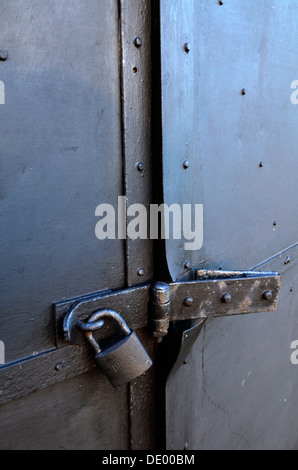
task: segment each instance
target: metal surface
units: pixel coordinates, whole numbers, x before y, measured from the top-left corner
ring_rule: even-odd
[[[117,2],[108,0],[90,0],[87,6],[82,2],[52,0],[43,6],[38,0],[18,0],[13,4],[8,0],[1,2],[0,41],[3,49],[9,51],[10,59],[1,66],[1,80],[6,84],[6,104],[0,108],[1,132],[1,205],[0,209],[2,244],[0,257],[1,315],[0,321],[1,339],[6,345],[6,362],[10,362],[52,349],[54,345],[51,320],[53,299],[63,299],[109,288],[116,288],[125,285],[125,255],[122,240],[98,240],[95,235],[96,218],[95,209],[100,203],[109,203],[115,207],[122,190],[122,166],[118,24]],[[15,321],[21,321],[23,328],[15,330]],[[109,187],[113,180],[113,192]]]
[[[290,344],[297,336],[297,235],[298,231],[297,192],[297,108],[290,102],[291,84],[296,77],[298,27],[294,20],[298,12],[298,6],[294,0],[251,2],[203,2],[178,0],[174,2],[161,0],[162,107],[164,198],[166,204],[204,204],[204,245],[200,251],[185,252],[180,240],[167,240],[166,249],[169,273],[174,280],[181,278],[187,260],[191,266],[209,270],[246,269],[257,265],[284,274],[277,314],[208,319],[189,357],[188,364],[171,375],[167,387],[167,448],[181,450],[188,443],[188,449],[298,449],[296,391],[298,385],[296,371],[290,360]],[[187,55],[183,47],[187,41],[192,45]],[[190,163],[188,170],[184,170],[182,164],[187,159]],[[221,304],[227,309],[232,304]]]
[[[98,291],[121,288],[137,278],[143,282],[152,277],[152,260],[150,243],[136,241],[130,249],[122,239],[98,241],[93,230],[96,224],[95,209],[99,204],[108,203],[117,208],[118,196],[125,194],[130,205],[134,196],[143,195],[137,202],[149,203],[151,181],[150,164],[150,57],[151,33],[150,2],[141,0],[127,1],[53,1],[43,6],[36,0],[10,2],[5,0],[1,4],[0,35],[2,49],[9,51],[9,58],[1,68],[1,78],[6,86],[6,105],[1,107],[1,146],[0,211],[3,242],[0,258],[1,272],[1,340],[5,341],[7,366],[0,369],[0,403],[16,400],[0,408],[2,427],[0,448],[62,448],[127,449],[139,443],[139,434],[143,432],[143,442],[152,448],[154,439],[152,415],[153,400],[136,392],[133,415],[129,419],[133,386],[113,393],[105,376],[95,371],[88,347],[65,347],[55,340],[52,306],[53,299],[68,299]],[[141,385],[141,389],[153,387],[152,371],[135,382]],[[152,341],[139,329],[148,349],[152,350]],[[140,173],[134,164],[142,159],[145,168]],[[134,39],[138,36],[143,39],[141,47],[135,48]],[[139,409],[148,417],[146,424],[141,422]],[[139,74],[132,73],[137,57]],[[15,330],[16,321],[22,323],[22,329]],[[141,267],[145,271],[141,279],[137,273]],[[136,257],[137,244],[141,249]]]
[[[62,328],[65,341],[76,344],[82,344],[82,339],[77,327],[81,321],[85,322],[92,313],[91,321],[97,321],[102,315],[95,313],[97,310],[110,308],[120,313],[127,323],[134,325],[133,329],[151,325],[155,338],[161,338],[167,335],[170,321],[180,321],[211,317],[237,315],[272,311],[276,310],[280,288],[281,278],[276,272],[220,272],[218,280],[214,272],[196,271],[196,275],[199,279],[168,284],[164,283],[154,283],[152,286],[148,285],[96,295],[56,305],[56,315],[57,335],[61,337]],[[270,290],[271,296],[266,295]],[[209,274],[211,279],[207,281]]]
[[[124,185],[127,207],[137,204],[141,204],[148,209],[152,199],[152,190],[151,119],[151,84],[152,80],[151,67],[151,0],[120,0],[121,18],[121,43],[123,67],[122,72],[122,91],[123,147]],[[126,265],[127,285],[131,286],[151,280],[154,276],[153,255],[153,241],[148,238],[132,240],[129,236],[126,240]],[[127,229],[132,219],[131,213],[127,218]],[[141,160],[142,170],[137,165]]]

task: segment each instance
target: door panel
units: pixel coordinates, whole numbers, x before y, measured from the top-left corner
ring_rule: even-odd
[[[0,256],[0,340],[5,343],[5,365],[0,368],[0,411],[1,419],[0,446],[4,449],[134,449],[154,447],[154,370],[115,391],[108,380],[95,365],[90,348],[82,342],[81,348],[64,342],[62,326],[55,321],[55,305],[71,304],[83,297],[144,282],[153,277],[152,245],[149,240],[124,241],[117,238],[117,220],[118,197],[125,194],[129,205],[136,202],[149,206],[151,194],[150,108],[151,104],[151,23],[150,0],[81,0],[52,0],[42,3],[36,0],[4,0],[1,5],[0,32],[0,48],[9,52],[8,60],[0,63],[0,80],[5,83],[6,104],[0,107],[1,132],[0,180],[1,251]],[[99,204],[111,204],[116,212],[116,239],[97,240],[95,230],[98,219],[94,215]],[[152,357],[154,352],[153,336],[141,328],[136,332]],[[139,34],[144,45],[138,49],[133,42]],[[141,160],[145,169],[141,173],[135,165]],[[137,65],[138,73],[132,71]]]
[[[271,265],[272,270],[284,272],[282,292],[277,313],[255,316],[208,320],[186,364],[172,372],[167,384],[167,445],[169,449],[183,449],[186,442],[189,449],[297,448],[297,433],[294,424],[298,414],[293,391],[298,386],[294,366],[290,363],[291,343],[297,338],[297,277],[296,250],[286,251],[297,243],[298,219],[296,178],[298,167],[296,155],[298,110],[291,102],[291,83],[296,77],[298,27],[294,20],[298,5],[292,0],[276,4],[269,0],[257,3],[243,1],[219,2],[178,0],[174,2],[161,0],[161,15],[164,188],[165,204],[204,204],[204,244],[200,251],[185,251],[183,240],[168,240],[166,246],[168,266],[172,278],[176,280],[184,274],[186,260],[193,268],[212,269],[250,269],[281,253]],[[190,161],[189,169],[182,167],[185,160]]]
[[[49,335],[53,302],[109,288],[121,287],[124,283],[124,259],[123,242],[107,240],[101,242],[95,238],[95,208],[102,203],[110,203],[117,208],[117,198],[122,192],[122,165],[120,109],[118,55],[119,40],[117,2],[88,0],[87,4],[82,2],[53,0],[44,4],[34,0],[12,2],[3,0],[1,17],[1,47],[9,51],[9,60],[1,65],[1,79],[6,85],[6,105],[1,107],[1,154],[0,167],[1,204],[0,209],[2,236],[0,261],[1,271],[1,339],[6,344],[6,363],[41,352],[54,347],[54,337]],[[109,23],[109,36],[105,33]]]
[[[204,204],[204,242],[202,250],[185,252],[183,240],[167,240],[167,255],[169,270],[173,279],[178,279],[183,273],[185,258],[196,268],[246,269],[297,243],[297,228],[296,181],[298,162],[295,157],[297,144],[297,108],[291,104],[291,84],[296,76],[298,26],[294,20],[298,6],[291,0],[275,6],[271,0],[266,0],[257,5],[244,0],[228,2],[221,6],[217,1],[163,1],[161,5],[163,126],[164,198],[167,204]],[[190,53],[185,53],[184,46],[189,41],[191,48]],[[183,169],[184,160],[190,160],[189,170]]]
[[[127,386],[115,392],[100,371],[96,370],[91,373],[65,381],[57,386],[50,387],[9,403],[1,407],[1,448],[19,450],[67,450],[71,449],[80,450],[103,450],[107,449],[116,450],[129,450],[129,434],[127,405],[128,399]]]

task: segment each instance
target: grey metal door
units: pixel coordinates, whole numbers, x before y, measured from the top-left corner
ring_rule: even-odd
[[[150,241],[98,240],[95,235],[96,207],[101,204],[109,204],[117,208],[119,196],[126,195],[128,203],[138,202],[148,205],[150,194],[150,53],[150,1],[74,0],[15,0],[2,0],[1,5],[0,32],[0,49],[8,53],[0,63],[1,97],[5,88],[5,99],[1,100],[0,212],[1,222],[0,284],[1,294],[0,339],[5,348],[5,364],[0,367],[1,448],[123,449],[152,447],[154,440],[151,384],[153,371],[129,386],[113,391],[106,378],[95,367],[88,349],[68,345],[55,335],[56,328],[53,304],[97,292],[126,287],[144,282],[154,276]],[[139,334],[148,350],[152,349],[153,340],[141,330]],[[143,47],[133,41],[140,35]],[[141,392],[143,386],[150,392],[145,396]],[[136,165],[141,161],[143,170]]]
[[[296,391],[298,384],[297,366],[291,358],[298,336],[297,307],[297,248],[298,217],[297,206],[297,130],[298,118],[296,85],[297,75],[297,5],[294,0],[272,1],[161,0],[162,124],[163,131],[164,197],[166,204],[204,204],[204,242],[201,250],[186,252],[179,240],[169,240],[166,246],[167,260],[171,276],[175,281],[184,275],[185,267],[222,270],[254,268],[279,271],[283,276],[278,312],[258,315],[208,320],[187,358],[180,357],[167,381],[167,449],[298,449],[298,440]]]

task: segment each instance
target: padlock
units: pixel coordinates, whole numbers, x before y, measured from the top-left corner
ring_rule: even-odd
[[[140,376],[152,366],[152,362],[149,356],[134,332],[130,330],[121,316],[117,313],[111,310],[100,310],[91,316],[87,323],[81,322],[78,323],[78,328],[85,332],[87,341],[92,347],[96,354],[95,359],[100,368],[110,381],[114,388],[128,383]],[[93,332],[99,329],[103,326],[103,319],[113,319],[119,327],[123,334],[123,338],[109,345],[103,351],[93,336]]]

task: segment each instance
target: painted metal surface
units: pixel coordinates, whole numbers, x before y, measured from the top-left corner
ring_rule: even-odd
[[[204,205],[204,245],[200,251],[186,252],[180,240],[168,240],[166,248],[169,272],[175,281],[184,274],[185,260],[191,267],[206,269],[248,269],[280,254],[269,269],[284,272],[278,315],[265,314],[238,318],[208,320],[195,345],[188,363],[171,377],[167,386],[167,445],[169,449],[183,449],[186,441],[190,449],[243,449],[298,448],[297,421],[298,415],[294,390],[298,387],[297,371],[291,362],[291,343],[298,337],[297,308],[297,269],[295,247],[290,262],[285,251],[297,243],[298,219],[296,178],[298,167],[296,155],[298,110],[291,102],[291,84],[297,73],[297,4],[293,0],[252,2],[240,1],[234,2],[161,0],[162,108],[164,174],[164,203],[191,203]],[[186,159],[189,163],[186,169],[183,164]]]
[[[150,2],[145,0],[123,1],[99,0],[78,1],[54,0],[42,4],[36,0],[5,0],[1,3],[0,36],[1,50],[9,52],[5,60],[1,60],[0,79],[5,84],[6,104],[0,107],[1,132],[0,187],[1,246],[0,261],[1,308],[0,325],[1,339],[6,345],[6,364],[0,371],[1,448],[125,449],[154,446],[153,392],[143,396],[141,390],[153,388],[153,372],[114,392],[105,376],[95,368],[88,347],[67,347],[56,340],[53,306],[55,302],[143,282],[152,277],[153,268],[150,244],[142,242],[137,255],[137,243],[131,247],[122,239],[100,241],[95,237],[96,206],[105,203],[117,208],[119,196],[126,195],[129,205],[141,194],[141,203],[147,205],[150,197],[150,87],[151,27]],[[137,333],[148,350],[153,353],[153,339],[141,329]],[[141,37],[142,45],[137,47],[134,43],[136,37]],[[137,162],[143,162],[144,169],[136,168]],[[146,422],[142,422],[141,416],[147,416]],[[138,143],[132,147],[134,137]],[[136,65],[139,73],[133,73]]]
[[[52,1],[43,6],[36,0],[11,2],[4,0],[1,5],[1,42],[9,52],[9,60],[1,65],[1,78],[6,85],[6,105],[1,107],[1,229],[2,235],[1,264],[1,331],[6,347],[6,360],[9,362],[53,348],[53,337],[50,333],[53,301],[108,288],[122,286],[125,282],[123,242],[106,240],[101,242],[95,238],[95,208],[102,203],[117,204],[117,198],[122,189],[122,166],[118,57],[118,15],[117,2],[91,0],[86,7],[82,2]],[[109,190],[112,179],[114,191]],[[108,23],[110,34],[105,34]],[[22,328],[15,328],[16,321]]]

